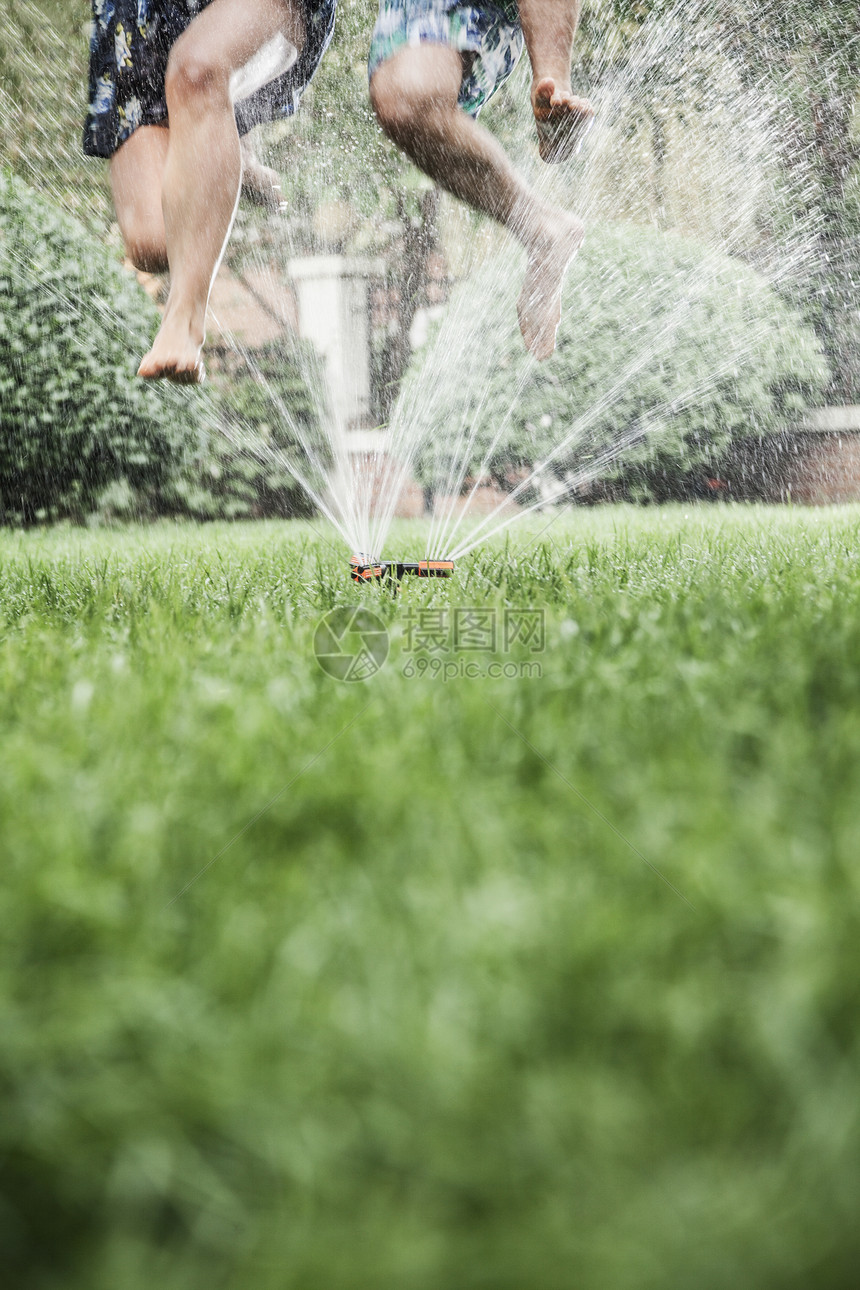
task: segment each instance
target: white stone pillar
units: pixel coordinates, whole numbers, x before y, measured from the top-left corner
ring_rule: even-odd
[[[332,414],[340,432],[368,427],[371,423],[370,342],[368,288],[370,278],[382,275],[383,267],[379,262],[331,255],[300,258],[289,262],[288,271],[295,284],[298,304],[299,334],[313,343],[324,359]]]

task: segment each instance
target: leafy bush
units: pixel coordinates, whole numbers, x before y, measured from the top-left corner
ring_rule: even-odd
[[[544,461],[559,478],[576,469],[596,478],[620,475],[652,483],[661,472],[684,473],[702,462],[714,463],[736,438],[769,434],[792,422],[823,393],[829,372],[815,335],[756,272],[742,263],[678,236],[621,224],[592,228],[568,278],[556,355],[541,366],[525,355],[516,322],[514,297],[519,277],[498,254],[455,292],[441,330],[414,362],[403,388],[401,410],[415,424],[425,445],[418,470],[427,484],[448,478],[459,460],[472,475],[486,470],[508,486],[522,469]]]
[[[149,385],[134,379],[136,361],[146,349],[159,320],[155,306],[82,226],[10,174],[0,174],[0,501],[5,521],[23,522],[62,517],[82,518],[107,501],[125,510],[164,511],[183,507],[177,486],[190,459],[203,449],[207,397],[165,385]]]

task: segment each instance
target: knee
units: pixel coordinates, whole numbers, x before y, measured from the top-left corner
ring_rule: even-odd
[[[181,37],[171,52],[166,71],[165,88],[168,106],[190,106],[220,99],[229,100],[229,68],[203,50],[196,48],[193,42],[187,42]]]
[[[423,83],[418,79],[404,76],[389,64],[384,64],[375,72],[370,85],[370,97],[377,121],[387,136],[398,145],[408,147],[417,141],[435,133],[443,117],[455,109],[455,105],[447,102],[445,96],[432,84]]]
[[[166,244],[164,238],[144,229],[137,230],[124,230],[124,243],[126,255],[136,269],[147,273],[158,274],[168,270],[168,262]]]

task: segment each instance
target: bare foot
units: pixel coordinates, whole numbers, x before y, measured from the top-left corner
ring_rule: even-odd
[[[283,199],[279,176],[277,172],[261,163],[250,141],[243,137],[241,141],[242,173],[242,194],[254,204],[273,211],[283,210],[287,206]]]
[[[552,78],[546,77],[534,82],[531,96],[538,136],[540,156],[546,163],[556,163],[569,160],[578,152],[594,120],[594,109],[588,100],[574,96],[569,89],[558,86]]]
[[[167,379],[179,384],[199,384],[205,380],[205,371],[201,356],[201,352],[204,336],[194,337],[187,326],[173,324],[166,313],[149,353],[142,360],[137,374],[144,379]]]
[[[540,362],[549,358],[554,351],[556,334],[561,316],[562,287],[567,268],[581,246],[585,232],[583,224],[573,216],[559,211],[553,223],[547,223],[532,240],[525,277],[517,308],[519,323],[526,347]]]

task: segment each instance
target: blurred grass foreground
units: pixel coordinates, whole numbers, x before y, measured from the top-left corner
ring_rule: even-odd
[[[363,595],[391,632],[391,657],[368,684],[338,684],[317,667],[310,642],[323,612],[356,599],[341,558],[312,527],[298,524],[0,534],[0,815],[3,847],[0,1158],[3,1283],[18,1290],[466,1290],[641,1290],[857,1286],[860,1167],[858,1092],[860,773],[860,509],[809,513],[723,508],[585,512],[464,561],[454,581]],[[404,667],[415,614],[543,609],[542,676],[523,681],[418,677]]]

